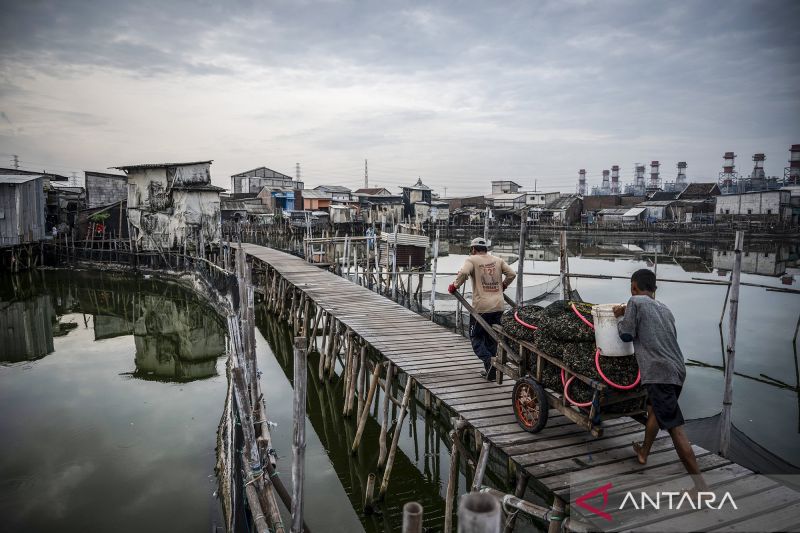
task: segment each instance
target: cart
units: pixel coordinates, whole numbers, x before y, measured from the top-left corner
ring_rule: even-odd
[[[492,364],[497,370],[497,382],[501,385],[505,377],[516,381],[512,394],[512,405],[518,425],[527,432],[538,433],[547,425],[549,408],[556,410],[597,438],[603,434],[603,421],[611,419],[646,415],[646,394],[644,390],[619,391],[601,382],[570,370],[561,360],[542,351],[530,342],[512,338],[499,326],[490,327],[462,296],[456,292],[455,296],[470,314],[497,342],[497,352]],[[564,393],[546,388],[541,384],[543,368],[550,364],[563,374],[563,379],[568,382],[572,379],[581,381],[592,389],[591,405],[583,407],[574,406],[566,397]],[[610,412],[609,408],[616,404],[630,401],[630,405],[625,410]],[[530,359],[535,359],[535,369],[530,368]],[[518,346],[517,351],[511,348],[508,341]],[[507,303],[514,304],[506,297]]]

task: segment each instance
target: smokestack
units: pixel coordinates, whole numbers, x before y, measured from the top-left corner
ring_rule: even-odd
[[[660,165],[659,161],[651,161],[651,166],[650,181],[649,188],[656,189],[660,188],[661,183],[660,182],[660,170],[659,172]]]
[[[587,194],[586,179],[586,169],[579,169],[578,188],[578,194],[584,196]]]
[[[752,159],[754,163],[754,167],[750,177],[751,181],[754,180],[764,180],[766,177],[764,170],[765,153],[758,153],[753,155]]]
[[[719,176],[719,185],[723,192],[732,192],[734,185],[738,178],[738,174],[735,170],[735,160],[736,156],[734,152],[726,152],[723,157],[723,169]]]
[[[610,189],[609,174],[609,170],[603,170],[602,175],[603,175],[601,188],[602,194],[609,194]]]
[[[686,174],[687,162],[678,162],[677,167],[678,171],[675,183],[677,187],[682,189],[686,184]]]
[[[635,181],[634,185],[636,190],[636,195],[644,195],[645,191],[645,166],[637,163],[635,167],[636,171],[635,176]]]
[[[784,172],[785,181],[795,184],[800,184],[800,144],[795,144],[790,147],[790,153],[789,166],[785,168],[785,174]]]
[[[619,177],[619,165],[613,165],[611,169],[611,194],[620,194]]]

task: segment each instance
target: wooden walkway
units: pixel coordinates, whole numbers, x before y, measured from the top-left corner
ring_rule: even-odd
[[[551,410],[547,427],[538,434],[525,433],[516,423],[511,404],[512,383],[496,384],[479,377],[483,367],[472,351],[469,341],[376,293],[288,254],[258,245],[241,244],[247,254],[268,264],[293,286],[302,291],[320,308],[340,321],[477,431],[490,443],[557,497],[568,500],[570,476],[580,471],[582,481],[593,480],[602,481],[616,475],[643,472],[668,479],[686,473],[666,433],[659,435],[646,466],[639,465],[633,458],[631,442],[643,438],[643,426],[628,417],[605,422],[603,437],[595,438],[555,410]],[[739,513],[722,514],[705,511],[678,512],[665,521],[647,522],[646,514],[627,517],[622,529],[649,530],[712,530],[735,525],[735,530],[787,530],[800,524],[800,494],[776,483],[753,477],[753,472],[695,445],[695,452],[702,470],[737,498],[740,509],[753,507],[744,503],[758,502],[759,516],[743,516]]]

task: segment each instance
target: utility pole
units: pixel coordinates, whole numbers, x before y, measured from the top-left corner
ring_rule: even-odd
[[[368,162],[366,158],[365,158],[364,179],[364,187],[365,189],[369,188],[368,173]]]
[[[15,169],[18,170],[19,168],[19,160],[18,155],[13,155],[13,164]]]

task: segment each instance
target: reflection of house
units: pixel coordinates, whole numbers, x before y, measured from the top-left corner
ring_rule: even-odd
[[[741,255],[742,261],[742,272],[770,276],[779,276],[784,274],[786,270],[786,263],[782,248],[778,248],[777,251],[743,251]],[[720,270],[724,270],[728,271],[733,269],[735,253],[729,250],[713,250],[713,267]]]
[[[136,349],[135,363],[137,375],[183,381],[216,375],[216,359],[225,352],[225,333],[215,316],[207,313],[192,313],[189,308],[172,300],[165,300],[159,297],[147,295],[142,303],[142,311],[134,325],[134,337]]]
[[[12,175],[0,174],[0,246],[10,246],[31,243],[42,240],[46,234],[45,229],[45,213],[44,176],[34,174],[16,174]]]
[[[421,203],[426,204],[430,204],[432,197],[432,192],[431,188],[423,184],[420,177],[414,185],[407,187],[402,187],[402,191],[404,207],[404,216],[409,217],[415,217],[415,205]]]
[[[85,177],[86,207],[90,209],[105,206],[127,200],[127,177],[123,175],[98,172],[84,171]]]
[[[134,231],[133,235],[141,248],[152,250],[183,247],[185,243],[193,247],[201,242],[210,243],[218,241],[221,215],[219,194],[222,188],[211,185],[210,168],[211,160],[185,163],[165,163],[132,165],[116,167],[128,175],[128,216]]]
[[[49,296],[41,295],[24,301],[0,302],[0,332],[2,332],[3,346],[0,352],[0,361],[7,362],[17,362],[41,358],[54,351],[53,336],[53,323],[55,319],[55,314]]]

